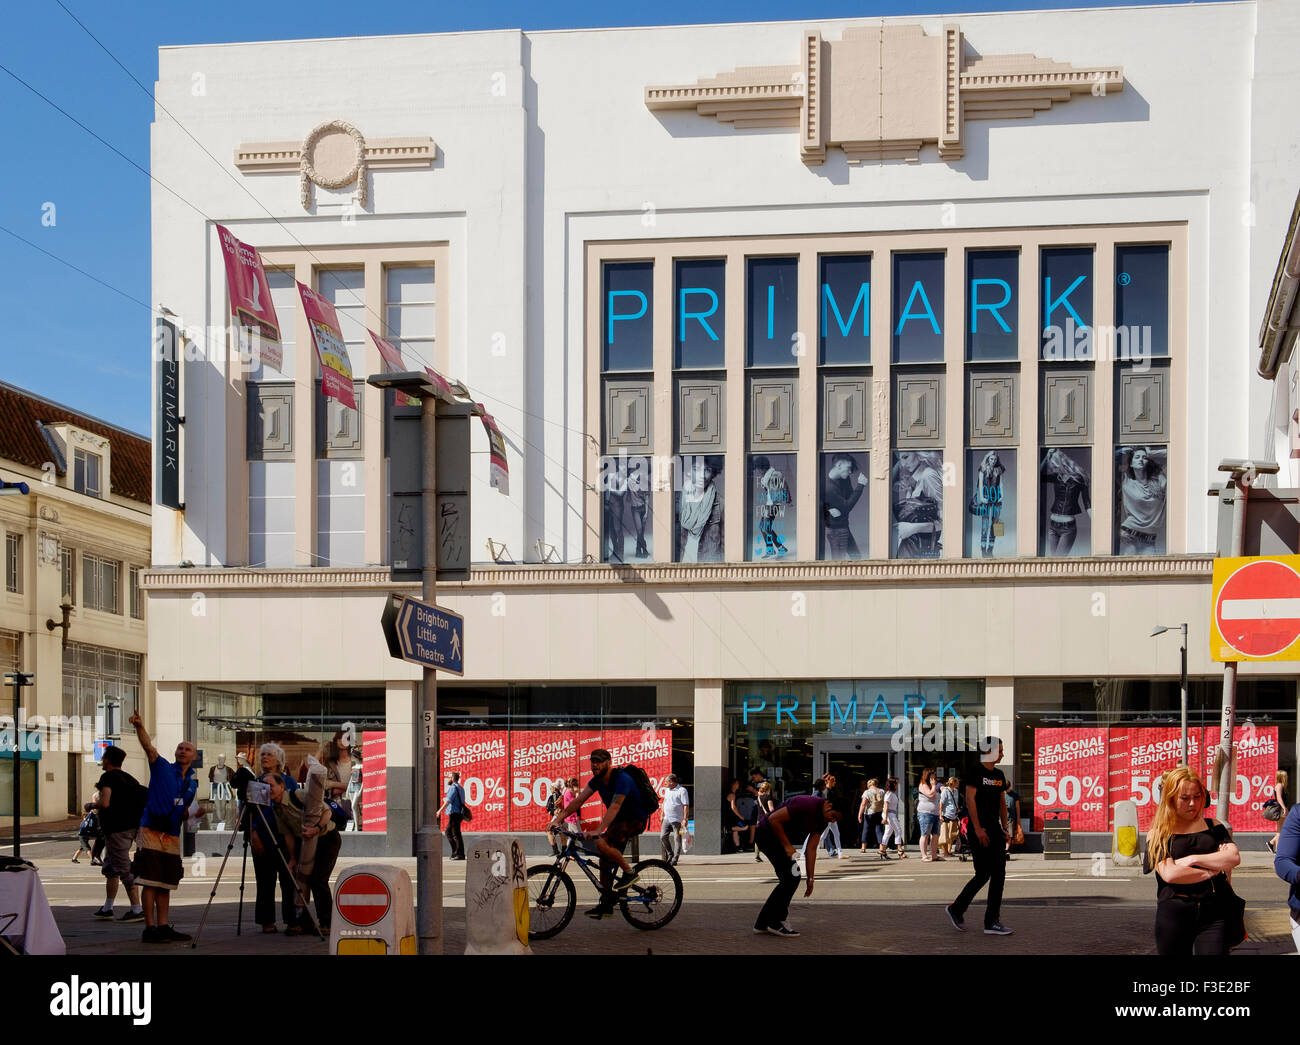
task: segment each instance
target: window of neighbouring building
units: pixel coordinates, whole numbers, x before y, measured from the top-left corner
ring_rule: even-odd
[[[120,588],[121,562],[82,553],[82,585],[83,605],[88,609],[117,614],[121,614]]]
[[[102,459],[100,455],[88,452],[78,448],[74,450],[74,489],[78,492],[97,498],[101,497],[101,473]]]

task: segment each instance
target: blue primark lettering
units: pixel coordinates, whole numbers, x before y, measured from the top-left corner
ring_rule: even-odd
[[[742,724],[748,724],[748,717],[751,711],[760,712],[766,708],[766,700],[762,698],[745,697],[742,702]],[[751,707],[750,700],[757,700],[757,707]]]
[[[821,335],[826,336],[828,329],[828,307],[833,312],[842,336],[848,337],[860,307],[862,311],[863,327],[863,336],[869,336],[869,282],[863,282],[858,293],[847,321],[843,318],[830,285],[823,282],[822,288],[823,294],[821,324]]]
[[[715,341],[719,340],[718,336],[706,321],[707,317],[713,315],[719,307],[718,295],[711,289],[702,287],[692,288],[682,287],[679,294],[679,341],[683,343],[686,339],[686,320],[691,319],[697,319],[703,327],[711,340]],[[686,312],[686,299],[688,294],[707,294],[712,302],[711,306],[706,312]]]
[[[829,699],[829,715],[830,723],[833,727],[838,711],[841,723],[847,724],[851,713],[853,724],[857,725],[857,707],[856,696],[852,697],[846,708],[841,709],[835,696],[831,695]]]
[[[799,725],[798,721],[793,713],[799,706],[799,701],[792,697],[778,697],[776,704],[776,725],[781,725],[781,718],[783,714],[788,715],[792,724]],[[787,700],[791,701],[788,707],[783,702]]]
[[[986,310],[990,312],[1004,333],[1012,333],[1011,328],[1003,319],[998,310],[1005,307],[1010,303],[1011,295],[1011,286],[1003,279],[984,278],[971,280],[970,291],[971,310],[970,325],[970,333],[977,333],[977,311]],[[1004,292],[1002,300],[996,304],[978,302],[978,289],[979,285],[997,285],[1002,287]]]
[[[878,712],[887,724],[893,719],[883,694],[879,694],[876,699],[866,723],[869,725],[875,720]]]
[[[921,711],[927,704],[926,698],[920,694],[905,694],[902,703],[902,712],[904,719],[909,718],[909,709],[913,700],[920,702],[914,706],[916,718],[922,719]]]
[[[896,335],[901,334],[905,323],[910,319],[921,319],[928,318],[935,334],[941,334],[941,330],[923,286],[922,282],[918,280],[914,283],[896,330]],[[918,294],[925,307],[925,312],[911,313],[912,305]]]
[[[648,301],[646,296],[643,292],[635,290],[610,290],[608,294],[608,314],[607,327],[609,344],[614,344],[614,321],[635,320],[645,316],[648,308]],[[632,296],[640,299],[640,310],[634,314],[616,315],[614,309],[614,299],[619,296]]]
[[[938,718],[942,720],[946,708],[947,713],[956,719],[960,717],[955,710],[955,704],[960,698],[960,694],[956,694],[950,701],[944,701],[941,697],[938,706]]]
[[[1054,311],[1062,304],[1080,328],[1086,328],[1086,324],[1069,300],[1069,295],[1087,279],[1086,275],[1081,275],[1053,302],[1051,294],[1051,276],[1044,277],[1045,286],[1044,297],[1046,306],[1043,323],[1045,327],[1051,325],[1051,318]]]
[[[774,295],[775,289],[774,285],[769,285],[768,290],[768,309],[767,332],[767,339],[770,340],[774,338]]]

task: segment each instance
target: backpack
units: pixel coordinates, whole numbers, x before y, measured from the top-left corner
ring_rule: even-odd
[[[129,774],[123,773],[129,783],[123,796],[125,812],[121,814],[120,819],[115,818],[114,822],[136,824],[141,822],[148,799],[148,788]],[[115,807],[117,798],[115,794],[111,802]]]
[[[646,813],[647,817],[658,811],[660,799],[644,769],[638,766],[630,764],[618,768],[618,771],[628,774],[634,782],[639,803]]]

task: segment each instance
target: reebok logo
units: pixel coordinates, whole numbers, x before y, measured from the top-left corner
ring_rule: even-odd
[[[151,1018],[151,983],[107,982],[83,982],[74,974],[68,982],[57,982],[51,985],[50,1013],[55,1016],[130,1016],[135,1026],[149,1025]]]

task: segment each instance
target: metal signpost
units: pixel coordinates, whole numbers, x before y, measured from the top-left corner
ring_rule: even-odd
[[[400,599],[401,604],[414,603],[413,608],[400,610],[405,621],[400,632],[397,626],[398,609],[391,598],[381,619],[391,652],[424,667],[418,715],[422,728],[422,752],[418,764],[421,775],[418,788],[422,800],[420,824],[416,839],[417,865],[417,927],[420,954],[442,954],[442,891],[441,834],[437,820],[439,782],[436,667],[450,670],[451,636],[456,634],[458,667],[463,668],[463,623],[455,632],[432,625],[426,634],[420,621],[431,622],[434,614],[449,619],[456,616],[435,609],[439,542],[437,511],[437,408],[443,393],[421,372],[372,375],[367,383],[378,388],[391,388],[420,398],[422,450],[422,601]],[[444,633],[447,645],[439,644]]]

